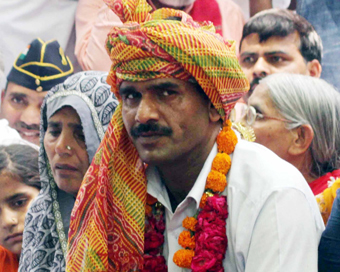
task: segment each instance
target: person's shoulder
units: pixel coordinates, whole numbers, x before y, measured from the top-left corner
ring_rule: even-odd
[[[240,140],[236,147],[234,152],[232,155],[232,166],[230,172],[229,185],[237,187],[240,190],[246,192],[249,194],[255,193],[256,194],[289,188],[293,188],[308,194],[310,190],[306,181],[298,169],[289,163],[279,157],[269,149],[257,143],[251,143],[244,140]]]

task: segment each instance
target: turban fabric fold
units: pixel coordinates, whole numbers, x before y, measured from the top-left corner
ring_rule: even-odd
[[[234,43],[224,41],[221,36],[215,33],[213,25],[209,23],[197,23],[187,14],[182,11],[164,8],[151,12],[151,8],[145,0],[104,0],[108,5],[120,18],[125,24],[121,27],[114,27],[107,36],[106,47],[113,63],[108,78],[111,89],[119,99],[119,86],[122,81],[142,81],[159,78],[175,78],[183,80],[195,79],[205,92],[223,119],[228,115],[235,103],[249,88],[249,84],[238,63],[235,53]],[[147,185],[144,166],[124,127],[120,103],[115,112],[102,142],[81,185],[71,217],[67,263],[67,271],[139,271],[143,268],[145,206]]]

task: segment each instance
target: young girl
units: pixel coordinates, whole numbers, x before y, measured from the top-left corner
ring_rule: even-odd
[[[24,226],[26,213],[31,202],[38,194],[41,186],[40,184],[38,164],[38,151],[27,145],[15,144],[7,146],[0,146],[0,246],[0,271],[12,272],[13,271],[18,271],[18,263],[21,252]]]

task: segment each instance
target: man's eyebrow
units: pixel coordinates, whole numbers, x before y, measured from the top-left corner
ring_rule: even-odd
[[[257,56],[258,54],[257,53],[249,52],[244,52],[240,55],[241,57],[246,56]]]
[[[119,93],[120,95],[124,95],[124,94],[132,92],[136,92],[136,88],[132,86],[127,86],[125,87],[120,87],[119,89]]]
[[[279,50],[280,51],[275,51],[267,52],[263,55],[268,56],[280,54],[283,54],[287,55],[287,53],[283,51]]]
[[[172,82],[162,82],[164,83],[155,84],[148,86],[147,90],[156,90],[173,89],[181,87],[177,84]]]
[[[11,92],[10,95],[13,96],[19,97],[21,98],[25,98],[28,96],[26,94],[18,92]]]
[[[18,198],[26,196],[26,193],[19,193],[12,195],[6,198],[6,202],[10,202]]]

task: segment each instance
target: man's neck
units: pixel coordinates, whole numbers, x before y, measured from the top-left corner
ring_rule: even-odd
[[[211,151],[214,145],[219,130],[217,130],[212,136],[210,141],[197,151],[191,152],[188,156],[183,156],[180,161],[174,162],[166,165],[162,165],[156,166],[160,174],[162,181],[165,185],[167,189],[169,197],[171,202],[172,210],[175,211],[176,207],[184,200],[195,183],[199,174],[203,167],[205,162]]]

